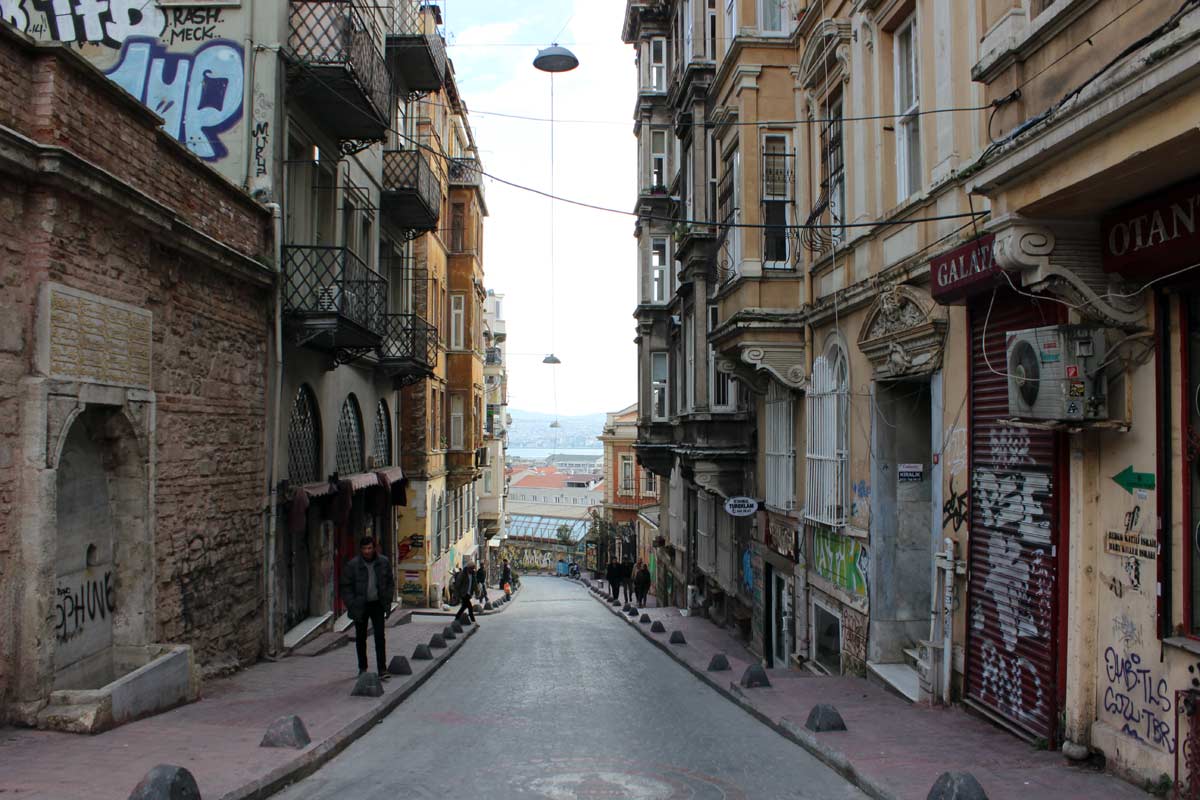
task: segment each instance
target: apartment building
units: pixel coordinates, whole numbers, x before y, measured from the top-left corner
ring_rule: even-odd
[[[488,543],[484,554],[487,561],[494,564],[493,552],[507,535],[507,502],[509,490],[506,472],[509,416],[507,410],[507,338],[504,314],[504,295],[488,290],[485,306],[484,329],[484,447],[486,451],[481,460],[482,476],[478,484],[480,539]]]
[[[1193,396],[1188,291],[1196,263],[1192,132],[1181,110],[1195,104],[1197,3],[1139,4],[1082,0],[779,2],[775,0],[629,1],[623,35],[638,54],[638,224],[639,463],[665,479],[659,563],[694,589],[673,595],[740,629],[767,665],[866,675],[919,702],[964,702],[1023,737],[1062,746],[1072,758],[1102,751],[1110,766],[1139,778],[1190,773],[1181,756],[1196,736],[1191,529]]]
[[[602,516],[612,526],[601,544],[600,561],[604,562],[608,559],[639,561],[644,553],[638,534],[638,516],[640,511],[648,506],[657,507],[660,501],[659,478],[651,471],[637,465],[635,446],[637,439],[638,405],[634,404],[622,410],[608,413],[602,433],[598,438],[604,445],[605,478]]]

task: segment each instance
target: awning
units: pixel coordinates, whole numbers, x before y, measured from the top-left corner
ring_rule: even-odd
[[[347,476],[341,479],[340,485],[349,484],[352,491],[357,492],[373,486],[379,485],[378,473],[374,472],[368,472]]]
[[[287,522],[288,530],[294,534],[302,533],[306,527],[306,516],[311,500],[332,494],[335,488],[328,482],[322,482],[304,485],[297,488],[290,499],[287,516]]]
[[[407,481],[404,477],[400,467],[389,467],[375,472],[380,486],[382,486],[388,494],[391,505],[407,505],[406,491]]]

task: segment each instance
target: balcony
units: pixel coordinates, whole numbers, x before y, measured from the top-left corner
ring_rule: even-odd
[[[408,230],[427,231],[436,229],[440,213],[442,193],[440,183],[430,164],[425,152],[415,149],[400,150],[385,150],[383,163],[382,212],[397,226]]]
[[[375,25],[373,16],[351,0],[294,0],[290,3],[288,50],[289,59],[298,69],[290,70],[291,88],[301,105],[338,139],[381,141],[389,128],[389,108],[391,85],[386,63],[378,45],[382,37]]]
[[[454,158],[449,161],[448,179],[451,186],[457,188],[478,188],[482,186],[482,166],[477,158]]]
[[[379,369],[393,379],[401,386],[417,382],[432,374],[438,360],[438,339],[436,327],[414,314],[386,314],[382,320],[382,340],[379,347]]]
[[[336,363],[346,363],[378,347],[380,343],[386,306],[387,282],[346,247],[295,245],[283,247],[284,271],[284,311],[297,343],[334,353]]]
[[[447,57],[443,40],[439,33],[425,33],[425,22],[427,3],[414,0],[397,0],[394,10],[393,24],[386,41],[387,62],[395,83],[407,93],[425,93],[439,90],[444,82],[447,70]]]
[[[502,365],[503,362],[501,349],[497,347],[491,347],[486,350],[485,357],[485,366],[497,366]]]

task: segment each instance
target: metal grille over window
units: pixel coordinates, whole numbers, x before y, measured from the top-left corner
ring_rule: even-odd
[[[301,485],[320,481],[320,443],[321,439],[320,420],[315,398],[310,388],[303,384],[298,391],[292,409],[288,433],[288,455],[289,459],[288,478],[292,483]]]
[[[801,240],[804,247],[813,253],[825,253],[844,240],[846,230],[842,227],[845,202],[845,170],[843,144],[842,101],[840,95],[830,97],[825,106],[825,122],[820,135],[821,182],[819,196],[806,222],[808,226],[802,231]]]
[[[767,473],[766,503],[773,508],[791,511],[794,507],[795,466],[794,431],[794,416],[792,396],[788,390],[773,381],[769,386],[766,403]]]
[[[359,406],[355,396],[351,393],[342,405],[336,437],[335,463],[339,475],[348,475],[362,472],[364,461],[363,428]]]
[[[375,425],[374,454],[375,466],[379,467],[392,465],[392,439],[389,409],[385,400],[380,400],[377,406]]]
[[[845,355],[839,347],[815,361],[807,401],[807,446],[806,517],[812,521],[833,527],[845,526],[848,504],[848,438],[847,423],[848,401],[848,374]]]
[[[716,574],[716,549],[714,499],[712,495],[707,492],[701,491],[698,495],[697,517],[698,565],[700,569],[711,575]]]

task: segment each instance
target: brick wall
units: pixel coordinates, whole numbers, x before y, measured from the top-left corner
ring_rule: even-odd
[[[76,193],[55,179],[15,172],[0,158],[0,429],[0,707],[11,687],[15,613],[22,575],[18,532],[22,453],[19,431],[33,409],[22,406],[19,381],[34,370],[36,304],[40,286],[51,280],[153,312],[152,386],[156,399],[155,640],[191,643],[205,667],[245,664],[258,657],[262,632],[262,566],[268,349],[273,289],[179,250],[170,239],[148,234],[120,198],[138,193],[168,207],[192,227],[260,261],[270,256],[271,223],[267,211],[155,128],[152,119],[96,71],[58,48],[31,45],[0,25],[0,123],[41,144],[62,147],[110,172],[111,200]]]

